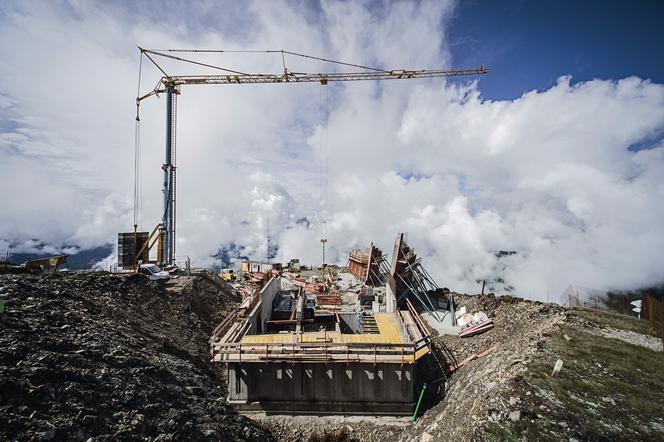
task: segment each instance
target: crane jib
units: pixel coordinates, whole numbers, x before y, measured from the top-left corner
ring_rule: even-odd
[[[485,67],[478,68],[445,70],[396,70],[384,72],[321,73],[295,73],[273,74],[246,74],[240,75],[232,74],[161,77],[161,84],[176,86],[185,85],[216,84],[241,84],[319,82],[325,83],[329,81],[385,80],[445,77],[472,75],[479,75],[488,73],[489,69]]]

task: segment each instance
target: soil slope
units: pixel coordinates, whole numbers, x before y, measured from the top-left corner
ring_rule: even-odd
[[[272,435],[254,422],[239,415],[225,403],[225,388],[221,368],[209,364],[208,339],[213,329],[238,302],[232,291],[211,272],[200,272],[192,276],[182,276],[165,284],[148,281],[139,276],[118,276],[105,273],[64,273],[51,276],[0,274],[0,299],[5,303],[5,313],[0,322],[0,439],[43,440],[142,440],[271,440]]]

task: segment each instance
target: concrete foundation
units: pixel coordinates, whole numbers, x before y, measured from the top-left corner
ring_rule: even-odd
[[[414,364],[379,364],[356,363],[347,364],[341,363],[328,364],[320,363],[295,363],[282,362],[266,364],[256,363],[228,363],[228,376],[229,402],[240,411],[255,411],[272,412],[280,414],[291,412],[299,414],[351,414],[374,415],[405,415],[412,414],[415,401]]]
[[[403,416],[412,414],[422,384],[426,377],[417,371],[430,354],[431,342],[429,334],[414,308],[409,303],[404,310],[398,309],[392,291],[388,297],[393,311],[387,312],[382,304],[374,311],[362,305],[358,293],[346,292],[340,295],[341,305],[318,304],[320,298],[327,300],[326,295],[306,293],[305,287],[296,286],[285,277],[274,277],[257,293],[244,300],[236,315],[231,315],[214,330],[211,340],[212,361],[226,364],[228,372],[228,401],[240,412],[282,414]]]

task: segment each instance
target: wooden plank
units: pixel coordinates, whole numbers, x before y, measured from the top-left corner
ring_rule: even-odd
[[[468,337],[472,336],[488,331],[494,327],[493,321],[488,320],[483,322],[472,327],[470,327],[462,331],[459,335],[461,337]]]

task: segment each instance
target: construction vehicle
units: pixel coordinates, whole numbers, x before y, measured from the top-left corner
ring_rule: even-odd
[[[162,269],[158,266],[154,264],[150,263],[151,264],[140,264],[138,268],[138,273],[145,276],[150,280],[166,280],[170,279],[170,274]]]
[[[174,55],[172,53],[224,53],[224,50],[173,49],[159,50],[146,49],[139,47],[140,55],[138,93],[136,99],[136,124],[138,141],[139,114],[140,102],[152,96],[166,95],[166,124],[165,157],[163,165],[163,214],[161,222],[156,226],[159,231],[158,240],[157,263],[166,266],[174,264],[176,237],[176,147],[177,97],[181,92],[182,86],[199,85],[230,85],[275,83],[273,84],[318,83],[323,86],[331,82],[370,80],[390,80],[464,76],[485,74],[489,72],[488,67],[481,66],[476,68],[437,70],[382,69],[306,55],[284,50],[248,51],[249,52],[263,52],[267,54],[280,54],[283,62],[283,73],[247,73]],[[358,72],[341,72],[319,73],[293,72],[286,67],[286,56],[298,57],[362,69]],[[171,75],[159,64],[155,61],[156,56],[204,67],[222,72],[216,75]],[[147,58],[163,75],[152,91],[142,95],[140,91],[141,69],[143,57]],[[135,181],[135,201],[137,185]],[[328,240],[322,239],[323,245]]]
[[[55,256],[26,261],[24,265],[26,269],[30,269],[35,270],[46,273],[56,273],[59,267],[67,262],[69,255],[58,255],[60,256]]]
[[[222,268],[221,271],[221,276],[223,280],[228,282],[232,282],[235,280],[234,271],[233,269],[227,268]]]

